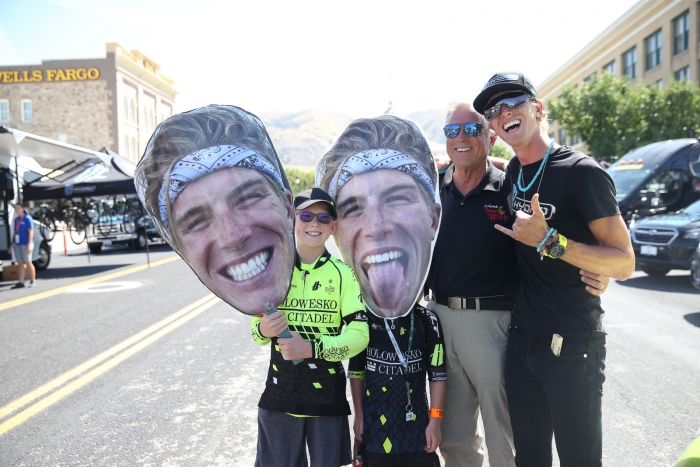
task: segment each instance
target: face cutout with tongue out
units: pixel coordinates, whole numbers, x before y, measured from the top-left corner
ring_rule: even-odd
[[[393,318],[407,314],[413,306],[422,288],[429,267],[433,243],[439,223],[439,203],[429,206],[425,195],[414,178],[398,170],[379,169],[354,176],[341,188],[337,196],[338,226],[335,236],[335,240],[344,260],[351,265],[360,284],[364,300],[373,313],[380,317]]]
[[[283,198],[273,187],[272,182],[257,170],[237,167],[221,169],[198,179],[187,186],[173,204],[172,209],[174,224],[182,245],[180,253],[199,278],[212,292],[243,313],[253,315],[263,313],[275,308],[284,301],[289,286],[294,259],[293,214],[291,194],[285,190]]]

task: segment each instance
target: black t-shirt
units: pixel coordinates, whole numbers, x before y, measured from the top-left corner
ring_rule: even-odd
[[[454,165],[449,168],[441,187],[442,217],[440,228],[434,249],[430,272],[427,279],[427,286],[439,297],[461,296],[466,297],[479,297],[511,294],[515,293],[519,280],[519,273],[514,240],[493,228],[496,223],[510,228],[512,218],[508,206],[509,183],[505,181],[505,173],[494,167],[489,160],[487,172],[481,183],[469,193],[462,195],[453,183]]]
[[[519,263],[521,270],[521,286],[518,290],[512,322],[527,332],[539,335],[559,334],[565,337],[584,337],[604,332],[602,321],[603,310],[600,303],[600,298],[587,293],[578,268],[562,260],[545,257],[541,260],[535,248],[516,241]],[[518,192],[513,202],[513,209],[531,214],[530,199],[539,190],[539,202],[548,224],[570,240],[590,245],[600,245],[587,225],[595,220],[620,214],[615,197],[615,187],[611,178],[593,158],[562,145],[553,150],[540,177],[526,193]],[[507,177],[512,186],[516,185],[521,165],[517,157],[511,160],[507,169]],[[541,160],[523,167],[523,187],[527,186],[539,170]]]
[[[425,452],[425,430],[429,421],[426,388],[426,371],[429,381],[446,381],[446,374],[444,356],[444,339],[438,318],[434,313],[416,304],[413,309],[414,319],[414,330],[411,348],[408,348],[410,336],[410,315],[386,321],[394,325],[394,329],[386,329],[383,318],[367,313],[370,336],[367,351],[350,358],[349,376],[364,379],[363,417],[364,429],[362,450],[368,461],[382,463],[402,463],[433,460],[435,455]],[[400,350],[407,358],[409,370],[406,374],[387,332],[392,332]],[[410,422],[406,420],[407,393],[406,380],[410,385],[413,418]]]

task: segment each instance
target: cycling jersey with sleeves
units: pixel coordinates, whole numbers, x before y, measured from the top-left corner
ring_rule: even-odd
[[[313,265],[302,264],[297,257],[288,296],[278,310],[285,314],[290,332],[294,331],[313,344],[313,357],[305,359],[295,366],[291,361],[284,360],[277,344],[277,337],[269,338],[262,335],[260,331],[261,316],[254,317],[252,323],[252,336],[260,346],[272,342],[270,364],[265,388],[258,406],[270,411],[313,416],[341,416],[350,414],[350,408],[346,398],[345,372],[341,361],[357,354],[366,348],[369,338],[367,319],[359,285],[350,267],[325,251]]]
[[[385,319],[369,314],[370,341],[366,351],[352,358],[349,364],[350,377],[364,380],[363,417],[364,434],[361,449],[366,461],[373,464],[409,465],[414,462],[432,463],[436,455],[425,451],[425,430],[429,422],[426,388],[426,373],[430,382],[446,381],[446,368],[444,358],[444,339],[438,318],[433,312],[416,304],[409,315],[387,321],[390,327],[385,326]],[[389,333],[393,334],[397,345],[407,361],[408,371],[404,370]],[[410,389],[413,416],[412,420],[407,421],[407,381]],[[413,335],[411,338],[411,313],[415,318]]]

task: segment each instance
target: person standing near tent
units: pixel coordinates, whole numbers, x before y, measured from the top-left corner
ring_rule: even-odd
[[[11,242],[7,252],[11,254],[14,252],[14,256],[19,265],[18,278],[18,282],[11,289],[24,288],[25,272],[25,267],[29,272],[30,283],[27,287],[34,287],[36,272],[31,260],[33,248],[34,226],[33,218],[27,213],[22,204],[18,203],[14,206],[16,216],[13,223],[13,233]]]

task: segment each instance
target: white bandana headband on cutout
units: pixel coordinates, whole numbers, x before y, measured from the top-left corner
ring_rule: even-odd
[[[231,145],[221,145],[200,150],[186,156],[175,164],[171,171],[168,189],[169,193],[169,200],[172,205],[180,194],[189,184],[202,177],[220,169],[238,167],[254,169],[262,172],[274,180],[280,187],[285,188],[279,173],[275,167],[264,157],[251,150]],[[169,223],[167,207],[166,189],[167,173],[160,191],[158,200],[161,220],[168,229]]]
[[[434,196],[435,190],[434,184],[428,172],[414,159],[407,155],[395,150],[385,149],[372,149],[350,156],[336,173],[332,179],[329,186],[329,195],[334,199],[338,191],[354,176],[370,171],[380,169],[391,169],[398,170],[411,176],[416,179],[423,188],[430,194]]]

